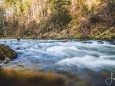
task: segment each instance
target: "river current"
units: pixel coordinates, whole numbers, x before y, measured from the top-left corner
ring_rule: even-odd
[[[23,39],[19,41],[18,41],[15,39],[1,39],[0,42],[0,44],[5,44],[12,48],[13,49],[18,53],[18,57],[7,64],[3,64],[4,67],[15,69],[22,68],[32,70],[41,70],[46,71],[63,72],[67,72],[74,75],[80,74],[84,74],[84,72],[94,71],[96,73],[115,73],[115,41],[110,42],[110,41],[91,40],[41,40]]]

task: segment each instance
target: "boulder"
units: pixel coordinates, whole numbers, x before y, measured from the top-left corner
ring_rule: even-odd
[[[6,63],[7,63],[7,60],[10,61],[10,59],[13,59],[17,57],[17,53],[12,49],[8,46],[3,45],[5,44],[0,44],[0,61],[2,61]]]

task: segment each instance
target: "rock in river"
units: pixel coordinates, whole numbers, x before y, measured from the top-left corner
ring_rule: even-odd
[[[10,59],[13,59],[17,57],[17,53],[12,49],[8,46],[3,45],[5,44],[0,44],[0,61],[4,61],[2,62],[6,63],[10,61]]]

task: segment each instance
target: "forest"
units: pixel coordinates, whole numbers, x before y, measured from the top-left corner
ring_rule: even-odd
[[[70,39],[74,38],[81,39],[104,39],[111,40],[115,39],[115,0],[1,0],[0,3],[0,37],[3,38],[30,38],[49,39]]]

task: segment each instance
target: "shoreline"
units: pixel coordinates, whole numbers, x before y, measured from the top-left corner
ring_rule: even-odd
[[[71,38],[43,38],[35,37],[37,38],[29,37],[1,37],[0,39],[18,39],[16,38],[25,39],[30,39],[37,40],[35,39],[42,40],[80,40],[80,41],[84,40],[88,41],[86,40],[95,40],[100,41],[98,40],[107,41],[115,41],[115,39],[103,39],[99,38],[101,39],[93,38],[73,38],[75,37]]]

